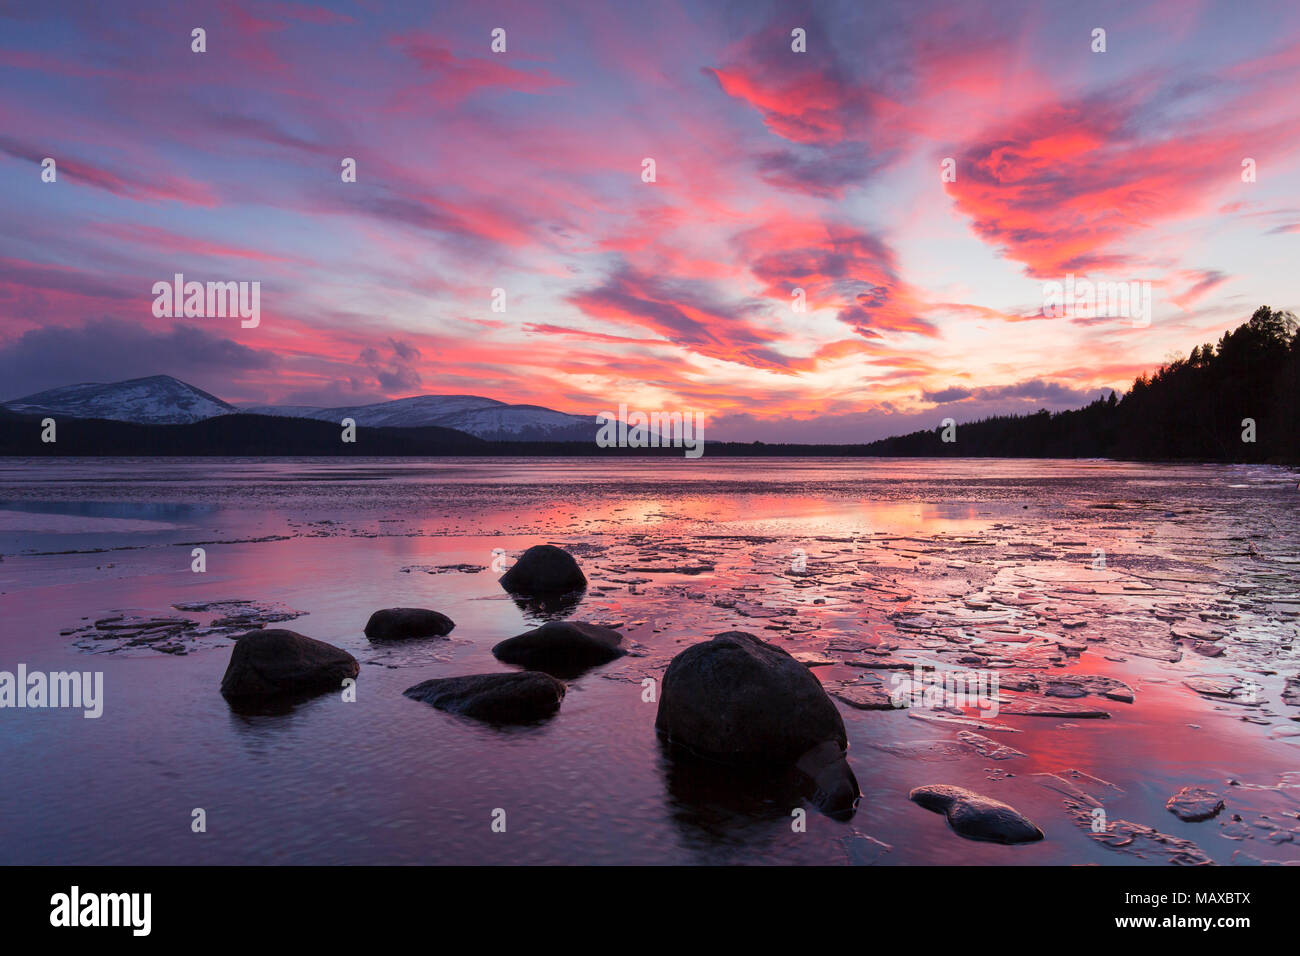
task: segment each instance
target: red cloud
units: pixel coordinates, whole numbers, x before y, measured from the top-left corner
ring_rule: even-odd
[[[216,198],[209,187],[198,182],[152,170],[139,170],[133,174],[119,173],[103,165],[97,165],[54,147],[39,150],[34,146],[0,135],[0,151],[16,158],[39,163],[47,156],[56,159],[58,177],[107,191],[126,198],[153,202],[172,201],[209,208],[217,206]]]
[[[613,273],[598,287],[581,291],[569,297],[570,302],[590,317],[651,329],[669,342],[706,356],[756,368],[789,371],[800,363],[767,347],[774,335],[749,320],[757,305],[750,303],[727,303],[714,298],[710,289],[702,283],[666,281],[643,273],[625,265]]]
[[[839,309],[838,318],[863,337],[876,338],[884,331],[938,336],[937,327],[919,315],[925,304],[923,294],[900,278],[892,251],[880,238],[845,225],[805,220],[775,220],[742,235],[737,241],[755,276],[765,283],[765,295],[788,302],[797,287],[804,290],[810,310],[831,305]]]
[[[488,58],[458,58],[432,34],[412,32],[392,39],[392,43],[418,65],[425,77],[420,83],[402,90],[394,100],[398,109],[417,108],[431,101],[445,105],[454,104],[481,90],[496,89],[530,93],[538,93],[566,85],[565,81],[543,70],[528,71]]]
[[[946,185],[958,211],[969,218],[978,236],[1000,247],[1006,256],[1024,264],[1027,275],[1044,277],[1140,263],[1132,240],[1155,222],[1182,219],[1212,208],[1213,194],[1237,185],[1241,157],[1274,141],[1281,130],[1256,130],[1248,135],[1229,124],[1230,117],[1204,117],[1193,127],[1180,126],[1168,134],[1129,99],[1098,96],[1088,100],[1039,107],[994,130],[959,154],[957,181]]]

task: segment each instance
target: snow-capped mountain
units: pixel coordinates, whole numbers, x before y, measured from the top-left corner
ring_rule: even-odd
[[[158,375],[115,383],[87,383],[52,389],[5,402],[3,407],[20,414],[61,416],[83,419],[104,419],[145,424],[185,424],[236,412],[235,407],[200,389],[167,375]]]
[[[483,397],[448,395],[426,395],[365,405],[330,407],[295,405],[245,405],[240,410],[251,413],[310,418],[335,421],[343,417],[352,417],[359,425],[378,426],[407,427],[441,423],[440,419],[464,411],[488,407],[495,408],[509,407],[504,403]]]
[[[162,375],[108,384],[84,384],[52,389],[6,402],[1,407],[20,414],[105,419],[143,424],[186,424],[222,415],[248,413],[338,422],[350,417],[361,427],[418,427],[434,425],[453,429],[487,440],[546,441],[593,441],[597,428],[594,416],[573,415],[534,405],[514,405],[479,396],[455,395],[425,395],[365,405],[328,408],[300,405],[258,405],[236,406],[170,376]]]
[[[361,406],[325,408],[301,406],[246,406],[239,410],[253,413],[310,418],[337,422],[350,417],[360,426],[412,427],[434,425],[451,428],[488,440],[559,441],[591,441],[597,429],[594,416],[579,416],[531,405],[512,405],[484,397],[459,395],[424,395]]]

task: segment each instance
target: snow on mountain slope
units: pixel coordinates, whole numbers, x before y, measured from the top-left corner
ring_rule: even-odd
[[[350,417],[360,426],[413,427],[435,425],[456,429],[487,440],[591,440],[597,430],[594,417],[572,415],[533,405],[511,405],[484,397],[455,395],[425,395],[362,406],[327,408],[323,409],[298,406],[248,406],[241,410],[260,414],[289,415],[337,422]]]
[[[279,414],[323,420],[338,421],[345,417],[353,418],[358,425],[370,426],[411,427],[443,423],[442,419],[466,410],[484,407],[505,407],[503,403],[490,399],[471,396],[437,395],[426,395],[359,406],[345,406],[326,408],[302,406],[247,406],[241,410],[263,414]]]
[[[349,417],[362,427],[416,427],[434,425],[455,429],[486,440],[557,441],[592,441],[597,429],[594,417],[572,415],[533,405],[513,405],[485,397],[460,395],[425,395],[365,405],[328,408],[302,405],[250,405],[237,407],[170,376],[162,375],[109,384],[83,384],[53,389],[3,403],[2,407],[18,413],[87,418],[100,418],[144,424],[186,424],[217,416],[240,412],[338,422]]]
[[[5,402],[4,407],[17,413],[115,420],[143,424],[185,424],[236,412],[235,407],[202,390],[169,376],[160,375],[114,383],[88,383],[52,389]]]
[[[578,416],[532,405],[508,405],[498,408],[484,408],[467,410],[453,417],[456,424],[447,425],[488,440],[571,441],[592,441],[598,428],[594,416]]]

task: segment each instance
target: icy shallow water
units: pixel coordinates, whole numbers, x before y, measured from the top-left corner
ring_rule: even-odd
[[[801,460],[87,461],[7,461],[0,468],[0,670],[102,670],[105,714],[88,721],[77,711],[0,710],[0,863],[723,863],[1239,863],[1300,860],[1300,681],[1298,558],[1300,493],[1294,472],[1246,466],[1147,466],[1104,462]],[[682,770],[661,751],[642,689],[682,647],[728,629],[746,630],[805,657],[839,702],[864,800],[851,822],[835,822],[809,808],[806,833],[792,830],[790,796]],[[509,732],[472,723],[402,697],[401,690],[429,677],[505,670],[489,648],[541,620],[500,591],[491,563],[541,541],[571,549],[592,585],[570,617],[619,627],[636,653],[576,679],[554,720]],[[328,694],[278,716],[236,715],[217,691],[240,615],[289,618],[285,626],[345,648],[363,663],[355,704]],[[1047,832],[1044,842],[1014,848],[967,841],[906,797],[913,786],[960,784],[1016,806]],[[998,674],[1000,712],[857,709],[918,665]],[[374,648],[361,632],[373,609],[405,605],[438,608],[457,622],[449,639]],[[1227,803],[1215,819],[1185,824],[1163,806],[1183,786],[1209,787]],[[111,618],[178,617],[190,622],[164,643],[122,640]],[[207,572],[190,571],[192,548],[206,549]],[[191,811],[202,807],[208,832],[191,833]],[[492,832],[495,809],[506,810],[507,832]]]

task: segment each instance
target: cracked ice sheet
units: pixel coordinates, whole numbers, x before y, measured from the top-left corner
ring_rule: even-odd
[[[1294,580],[1297,533],[1294,485],[1266,469],[1190,468],[1064,463],[943,463],[940,473],[909,463],[778,463],[761,471],[724,461],[692,470],[653,464],[600,463],[600,475],[567,462],[525,466],[490,462],[438,467],[312,464],[309,476],[288,465],[228,471],[164,464],[165,491],[208,510],[163,542],[140,549],[133,538],[103,532],[78,555],[7,538],[0,573],[10,594],[47,588],[61,600],[27,607],[28,631],[44,640],[122,608],[117,589],[132,584],[131,612],[143,618],[176,616],[172,603],[231,596],[304,612],[288,626],[347,648],[395,682],[496,668],[490,645],[538,622],[502,595],[488,566],[497,546],[512,556],[533,543],[552,542],[576,553],[592,584],[572,617],[619,626],[636,652],[575,682],[565,710],[600,700],[598,729],[558,721],[546,729],[562,774],[611,725],[636,728],[619,738],[618,767],[643,784],[626,816],[642,827],[662,817],[661,772],[640,689],[684,647],[727,629],[747,630],[807,658],[819,680],[858,701],[877,700],[916,665],[938,672],[989,671],[1000,675],[1007,709],[1037,712],[983,717],[973,708],[925,713],[838,705],[848,728],[851,761],[864,788],[863,831],[893,847],[881,862],[997,862],[1002,851],[957,840],[936,841],[905,795],[911,787],[940,782],[965,786],[1014,805],[1048,830],[1049,840],[1023,849],[1025,862],[1113,862],[1113,848],[1098,845],[1031,776],[1078,768],[1123,790],[1117,818],[1195,844],[1217,862],[1231,862],[1243,841],[1171,817],[1162,801],[1185,785],[1215,788],[1251,834],[1276,833],[1254,824],[1294,809],[1294,789],[1272,789],[1297,755],[1300,706],[1285,679],[1298,672]],[[368,648],[358,630],[372,609],[398,604],[436,607],[458,622],[450,640],[390,655]],[[51,486],[4,487],[5,493],[153,501],[160,488],[72,472]],[[231,542],[207,546],[226,563],[221,589],[174,577],[194,541]],[[835,861],[843,852],[808,845],[768,848],[777,858]],[[1270,860],[1300,858],[1295,843],[1278,836],[1256,855]],[[448,741],[447,772],[462,772],[474,752]],[[218,650],[161,660],[173,673]],[[707,855],[690,832],[668,843]],[[603,780],[590,780],[586,797],[601,805]],[[1209,644],[1224,650],[1212,659],[1194,648]],[[993,759],[1003,745],[1025,756]],[[1071,716],[1100,710],[1108,720]],[[458,573],[412,573],[454,567]]]

